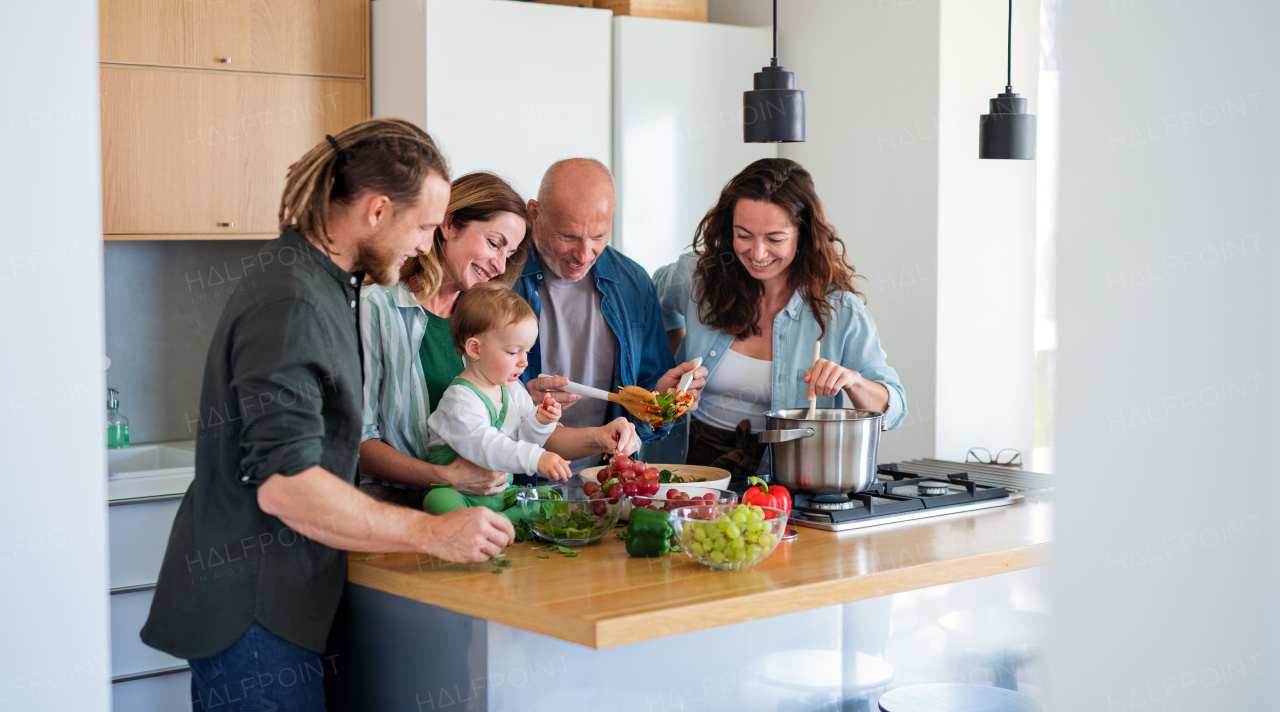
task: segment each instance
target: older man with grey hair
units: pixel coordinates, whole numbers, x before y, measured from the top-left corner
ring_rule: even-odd
[[[578,403],[581,397],[555,390],[570,381],[612,392],[627,384],[661,392],[675,388],[682,375],[695,368],[691,362],[675,366],[655,289],[645,269],[609,245],[615,200],[613,180],[608,168],[595,159],[575,158],[555,162],[545,173],[536,199],[528,202],[534,246],[513,289],[527,300],[539,318],[539,339],[530,352],[524,379],[536,403],[548,392],[566,408],[561,423],[569,427],[597,427],[626,412],[615,403],[591,399]],[[671,425],[656,430],[633,419],[642,442],[664,438]],[[695,398],[705,384],[706,370],[699,367],[688,390]],[[599,462],[599,455],[572,462],[573,472]],[[547,378],[537,377],[539,373],[555,374]]]

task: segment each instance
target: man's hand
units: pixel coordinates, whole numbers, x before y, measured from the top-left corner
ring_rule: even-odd
[[[458,456],[454,462],[440,469],[440,475],[446,482],[453,485],[455,489],[464,494],[483,495],[490,495],[502,492],[509,486],[506,473],[486,470]]]
[[[640,441],[636,433],[634,425],[624,417],[619,417],[599,428],[598,433],[597,444],[600,449],[610,453],[630,455],[638,450],[640,446]]]
[[[548,394],[565,409],[569,407],[580,400],[582,396],[561,391],[549,390],[563,387],[570,382],[567,378],[560,376],[548,376],[531,379],[527,385],[527,389],[534,403],[542,402]]]
[[[511,522],[504,516],[484,507],[467,507],[429,518],[430,523],[421,534],[420,542],[421,552],[449,561],[463,563],[483,562],[501,552],[504,547],[514,541],[515,535]]]
[[[685,362],[670,370],[658,380],[655,390],[660,394],[664,394],[669,390],[673,390],[677,387],[682,376],[694,368],[694,364],[690,362]],[[700,397],[700,390],[705,387],[708,370],[704,367],[698,366],[693,378],[685,392],[693,398],[689,410],[690,412],[696,410]]]

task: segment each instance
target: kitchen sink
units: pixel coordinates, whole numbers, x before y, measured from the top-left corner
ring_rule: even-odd
[[[168,443],[147,444],[107,451],[108,469],[108,499],[112,501],[145,497],[170,496],[183,493],[194,477],[194,440]]]
[[[108,467],[109,479],[114,479],[165,474],[177,474],[183,471],[194,471],[194,449],[162,444],[148,444],[113,450],[108,450]]]

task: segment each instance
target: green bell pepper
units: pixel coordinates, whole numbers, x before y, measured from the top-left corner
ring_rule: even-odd
[[[670,552],[670,542],[673,532],[668,512],[638,507],[633,507],[630,513],[630,519],[626,539],[626,551],[632,556],[661,556]]]

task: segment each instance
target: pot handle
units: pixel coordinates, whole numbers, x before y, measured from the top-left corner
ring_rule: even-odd
[[[801,428],[799,429],[777,430],[767,430],[759,433],[759,441],[762,443],[778,443],[790,441],[813,436],[816,431],[812,428]]]

